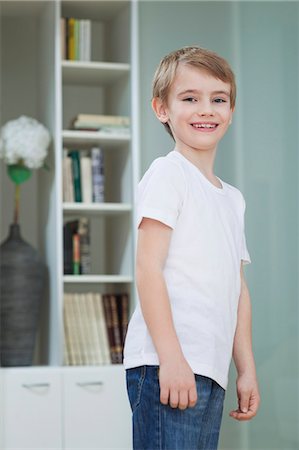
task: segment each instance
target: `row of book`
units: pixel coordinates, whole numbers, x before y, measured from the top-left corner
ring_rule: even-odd
[[[90,221],[85,217],[80,217],[79,219],[66,222],[63,227],[63,254],[64,258],[63,262],[64,270],[64,274],[73,274],[71,275],[87,274],[91,274],[91,259],[90,236]]]
[[[130,131],[130,120],[128,116],[111,115],[91,114],[79,114],[71,121],[71,128],[75,130],[96,131],[100,131],[108,133],[112,133],[120,135],[128,135]]]
[[[62,59],[68,60],[91,61],[91,20],[80,20],[73,18],[61,18],[60,27],[61,25],[61,47]]]
[[[84,150],[69,150],[64,147],[63,154],[63,202],[69,202],[100,203],[104,201],[104,163],[103,150],[98,147],[93,147],[90,151]]]
[[[123,347],[127,329],[129,309],[129,297],[127,293],[119,294],[104,294],[88,292],[89,293],[64,293],[64,334],[65,338],[64,355],[64,365],[92,365],[121,364],[123,360]]]

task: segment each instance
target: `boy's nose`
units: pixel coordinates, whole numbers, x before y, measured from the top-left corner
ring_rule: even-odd
[[[205,101],[200,104],[198,109],[197,112],[200,116],[203,116],[214,115],[214,110],[212,105],[210,101]]]

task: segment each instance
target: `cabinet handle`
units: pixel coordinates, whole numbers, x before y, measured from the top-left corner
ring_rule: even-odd
[[[101,381],[96,381],[92,382],[77,382],[77,385],[81,387],[98,386],[102,386],[104,383]]]
[[[23,387],[27,389],[42,388],[46,388],[50,387],[50,383],[32,383],[30,384],[22,384],[22,388]]]

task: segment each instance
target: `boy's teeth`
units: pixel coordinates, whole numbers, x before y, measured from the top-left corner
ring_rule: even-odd
[[[193,124],[194,127],[199,128],[215,128],[216,126],[216,124]]]

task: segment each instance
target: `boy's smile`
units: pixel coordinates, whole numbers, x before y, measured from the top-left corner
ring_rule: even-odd
[[[190,65],[182,64],[177,69],[176,75],[169,91],[168,97],[165,103],[157,101],[155,110],[160,120],[169,124],[176,142],[176,146],[180,151],[193,150],[211,151],[216,149],[218,143],[225,133],[231,121],[233,111],[230,104],[230,84],[222,81],[216,78],[204,71]]]

